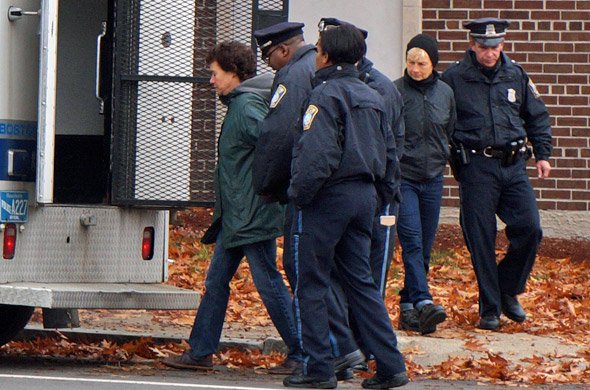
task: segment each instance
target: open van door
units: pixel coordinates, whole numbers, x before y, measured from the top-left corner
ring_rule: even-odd
[[[206,52],[215,41],[216,7],[201,7],[197,1],[175,0],[146,0],[140,1],[122,0],[117,2],[117,14],[115,32],[115,42],[112,170],[113,176],[111,191],[113,204],[160,207],[207,205],[213,201],[213,174],[215,163],[215,92],[209,85],[209,74],[204,60]]]
[[[58,1],[51,1],[43,0],[40,5],[40,14],[39,41],[40,45],[39,56],[39,68],[38,125],[37,169],[36,198],[37,203],[53,203],[55,127],[56,80],[57,42],[58,20]]]
[[[112,204],[158,207],[179,207],[211,205],[214,201],[213,179],[215,164],[216,137],[225,109],[219,102],[213,89],[209,84],[210,73],[205,60],[207,52],[218,42],[235,40],[252,45],[253,51],[257,50],[252,34],[253,30],[287,19],[288,0],[220,1],[210,3],[192,0],[118,0],[117,8],[114,49],[112,182],[111,186]],[[261,72],[270,71],[260,60]]]

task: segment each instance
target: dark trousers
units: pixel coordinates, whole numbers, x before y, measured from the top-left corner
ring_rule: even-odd
[[[381,211],[375,217],[373,221],[373,226],[371,242],[370,263],[373,277],[379,288],[381,295],[385,298],[385,289],[389,270],[393,257],[395,242],[396,230],[396,226],[386,226],[381,224],[380,216],[394,216],[398,218],[400,205],[396,201],[382,207]]]
[[[292,292],[295,287],[297,279],[293,258],[293,253],[292,230],[295,212],[295,207],[292,202],[288,202],[285,209],[285,216],[283,246],[283,267]]]
[[[493,315],[499,316],[501,311],[501,294],[516,295],[523,292],[534,263],[536,253],[542,237],[539,214],[536,203],[535,195],[526,173],[525,161],[520,159],[513,165],[506,167],[501,166],[500,160],[481,156],[473,156],[469,164],[461,166],[459,171],[461,208],[460,219],[465,240],[470,253],[479,288],[479,296],[480,316]],[[509,241],[508,251],[498,265],[495,254],[495,245],[497,232],[496,215],[506,224],[506,235]]]
[[[331,273],[335,269],[340,273],[342,288],[360,329],[363,342],[374,354],[377,362],[377,369],[381,376],[386,377],[405,371],[405,363],[397,347],[397,340],[381,295],[373,279],[368,261],[373,218],[376,205],[376,193],[373,183],[357,182],[346,182],[322,189],[309,205],[298,210],[293,235],[295,269],[298,275],[294,304],[299,338],[304,354],[304,374],[322,379],[330,378],[334,373],[333,360],[329,336],[329,314],[326,300],[331,284]]]
[[[329,326],[330,330],[329,337],[333,357],[336,358],[345,355],[358,349],[356,342],[348,321],[348,306],[343,292],[342,292],[339,284],[334,286],[336,290],[332,289],[326,298],[326,303],[330,312],[329,319]],[[295,207],[293,203],[289,202],[286,209],[285,218],[284,237],[283,264],[286,276],[293,291],[296,285],[297,279],[293,257],[293,243],[292,234],[295,211]]]
[[[382,225],[379,217],[395,215],[397,219],[399,211],[399,203],[395,202],[384,206],[375,214],[373,221],[370,250],[369,262],[373,278],[383,298],[385,298],[385,289],[387,281],[387,277],[392,260],[394,251],[396,227]],[[330,299],[332,306],[330,307],[331,331],[336,335],[335,340],[338,350],[342,356],[360,347],[367,358],[371,353],[362,342],[357,322],[350,311],[344,292],[340,286],[340,274],[335,273]]]

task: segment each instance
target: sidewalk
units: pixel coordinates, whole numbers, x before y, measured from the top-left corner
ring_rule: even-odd
[[[488,353],[498,354],[515,365],[525,366],[536,357],[543,357],[550,360],[557,365],[575,358],[577,353],[587,347],[568,344],[557,338],[546,336],[541,337],[524,333],[508,333],[484,331],[475,329],[467,334],[463,331],[457,333],[451,329],[443,329],[427,336],[421,336],[416,333],[396,330],[398,338],[398,348],[414,363],[426,369],[455,357],[475,360],[487,357]],[[73,329],[59,329],[60,333],[73,340],[80,339],[91,341],[110,340],[121,343],[141,337],[152,337],[155,342],[179,342],[187,339],[191,329],[191,323],[164,323],[149,311],[100,311],[100,317],[93,315],[91,320],[85,319],[84,310],[80,315],[81,327]],[[265,353],[272,351],[285,351],[284,344],[273,326],[250,326],[246,328],[240,324],[231,322],[225,324],[220,347],[236,347],[261,350]],[[41,323],[31,322],[23,333],[23,338],[32,338],[50,333],[55,331],[43,329]]]

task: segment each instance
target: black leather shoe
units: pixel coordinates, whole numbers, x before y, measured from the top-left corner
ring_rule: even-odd
[[[182,355],[169,357],[161,360],[161,363],[167,366],[179,369],[209,370],[213,369],[212,355],[207,355],[199,359],[196,359],[191,356],[187,350]]]
[[[419,311],[419,329],[421,334],[423,335],[435,332],[436,330],[436,326],[446,320],[447,316],[442,306],[438,305],[430,304],[425,304]]]
[[[415,309],[411,309],[409,310],[405,310],[401,311],[399,319],[398,326],[400,330],[408,330],[413,331],[420,332],[420,326],[418,316],[418,311]]]
[[[335,376],[328,379],[321,379],[308,376],[304,375],[291,375],[284,378],[283,383],[284,387],[309,388],[328,389],[332,389],[337,387],[337,380]]]
[[[481,317],[478,324],[478,328],[486,330],[494,330],[498,329],[500,325],[500,321],[498,317],[494,315],[486,315],[488,316]]]
[[[287,375],[294,374],[294,375],[302,373],[302,363],[298,361],[291,359],[287,358],[282,364],[272,367],[268,369],[268,373],[270,374]]]
[[[358,349],[345,355],[334,359],[334,368],[335,372],[337,372],[351,368],[365,361],[365,357],[361,351]]]
[[[382,378],[379,374],[375,374],[372,378],[366,379],[361,384],[363,388],[372,389],[385,389],[403,386],[409,382],[406,372],[403,372],[396,374],[392,377],[386,378]]]
[[[503,294],[501,298],[501,303],[502,311],[504,315],[513,321],[520,323],[524,322],[526,319],[526,313],[518,301],[517,298],[506,294]]]

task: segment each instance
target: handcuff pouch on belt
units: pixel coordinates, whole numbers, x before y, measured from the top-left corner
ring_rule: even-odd
[[[502,166],[510,166],[514,164],[518,159],[522,158],[526,161],[531,157],[532,153],[531,149],[527,146],[524,139],[518,139],[518,140],[507,143],[504,149],[502,154],[501,159]]]
[[[460,166],[469,164],[470,160],[469,154],[465,148],[464,145],[451,143],[450,148],[449,164],[452,173],[455,180],[459,181],[458,173],[460,168]]]
[[[466,165],[470,163],[470,159],[469,152],[463,144],[450,144],[450,159],[451,166],[455,166]]]

